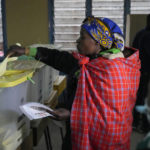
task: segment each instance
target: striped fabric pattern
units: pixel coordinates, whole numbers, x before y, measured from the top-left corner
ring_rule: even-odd
[[[80,68],[80,72],[77,90],[76,94],[72,108],[71,117],[72,145],[72,150],[129,150],[130,144],[130,137],[132,129],[132,110],[134,106],[136,98],[136,93],[138,88],[140,77],[140,70],[139,50],[132,49],[135,51],[130,57],[126,58],[116,58],[111,60],[101,57],[89,61],[89,58],[81,55],[77,53],[73,53],[74,57],[79,60]]]

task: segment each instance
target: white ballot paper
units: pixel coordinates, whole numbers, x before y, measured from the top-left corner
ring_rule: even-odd
[[[29,102],[31,103],[27,103],[21,106],[20,107],[21,111],[31,120],[39,119],[44,118],[49,116],[54,117],[52,114],[53,110],[50,108],[42,104],[34,102]]]

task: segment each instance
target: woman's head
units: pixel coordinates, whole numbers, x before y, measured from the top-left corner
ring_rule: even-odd
[[[91,37],[89,33],[83,28],[81,28],[79,40],[78,38],[77,43],[77,48],[79,52],[80,53],[85,55],[89,55],[96,54],[100,51],[101,51],[101,49],[100,45],[95,39]]]
[[[109,19],[105,18],[101,18],[89,17],[83,21],[82,27],[81,25],[80,37],[77,41],[77,48],[80,53],[86,55],[97,54],[99,51],[113,48],[117,48],[122,50],[124,47],[124,41],[121,30],[120,29],[114,22]]]

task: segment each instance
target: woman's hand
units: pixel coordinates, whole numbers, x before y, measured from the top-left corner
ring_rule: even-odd
[[[17,45],[13,45],[11,46],[10,46],[7,52],[7,56],[11,56],[9,57],[15,56],[19,56],[27,54],[26,53],[26,49],[23,47]]]
[[[66,120],[68,120],[70,117],[70,111],[66,109],[62,108],[58,108],[60,109],[57,109],[50,113],[55,117],[50,117],[50,118],[61,121]]]

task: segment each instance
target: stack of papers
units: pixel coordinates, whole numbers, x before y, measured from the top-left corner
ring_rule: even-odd
[[[30,102],[30,103],[25,104],[21,106],[20,107],[21,111],[31,120],[39,119],[51,116],[51,117],[55,117],[51,114],[53,114],[53,110],[46,106],[42,104],[34,102]]]

